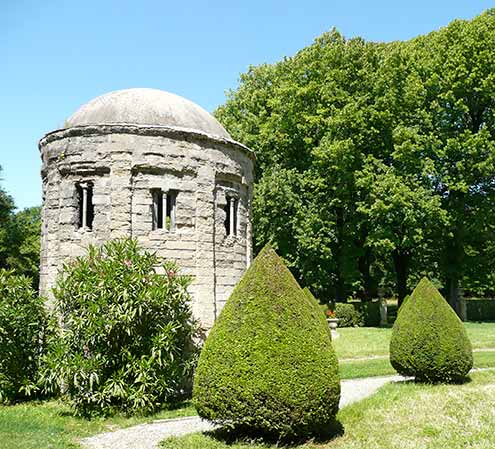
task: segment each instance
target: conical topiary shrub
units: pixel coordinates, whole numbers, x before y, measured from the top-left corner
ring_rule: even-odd
[[[213,327],[201,353],[194,381],[193,401],[200,416],[221,425],[239,430],[244,433],[273,437],[282,439],[325,432],[337,413],[340,393],[337,358],[331,344],[330,334],[326,321],[317,304],[308,300],[299,285],[272,248],[264,247],[235,289]]]
[[[429,280],[423,278],[407,301],[401,306],[400,311],[393,327],[390,345],[390,361],[393,367],[401,374],[407,376],[414,376],[417,380],[433,382],[453,382],[461,380],[467,375],[473,365],[472,347],[463,324],[450,306]]]

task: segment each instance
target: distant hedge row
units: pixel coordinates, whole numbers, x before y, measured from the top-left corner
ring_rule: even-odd
[[[465,298],[466,305],[467,321],[495,321],[495,299],[487,299]]]
[[[371,327],[376,327],[380,325],[380,301],[359,302],[357,301],[352,301],[347,303],[336,303],[335,308],[336,318],[339,318],[339,327],[358,327],[362,326]]]

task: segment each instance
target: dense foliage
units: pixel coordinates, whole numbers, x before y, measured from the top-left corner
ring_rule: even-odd
[[[369,43],[360,38],[346,39],[336,31],[326,33],[295,55],[276,64],[253,67],[241,77],[239,88],[230,93],[227,102],[215,112],[233,137],[251,147],[258,155],[253,214],[256,248],[270,241],[288,262],[296,278],[325,302],[357,295],[364,299],[376,298],[378,288],[398,294],[400,301],[423,275],[439,280],[445,289],[450,303],[457,308],[460,285],[467,292],[489,295],[495,291],[495,277],[491,262],[495,254],[495,54],[495,10],[490,10],[471,21],[457,20],[440,30],[407,42]]]
[[[430,281],[423,278],[408,299],[402,306],[393,327],[390,345],[390,361],[393,367],[401,374],[407,376],[414,376],[417,380],[433,382],[449,382],[462,380],[473,366],[472,348],[465,327],[453,310]]]
[[[262,250],[236,287],[214,325],[201,353],[194,381],[193,400],[199,415],[218,424],[252,435],[261,435],[284,439],[289,437],[314,434],[323,430],[334,418],[338,408],[340,389],[337,359],[331,343],[330,331],[317,303],[308,299],[280,258],[271,248],[267,247]]]
[[[152,411],[183,396],[190,387],[196,355],[192,342],[195,330],[189,306],[190,297],[186,290],[190,282],[188,277],[179,274],[176,264],[161,261],[156,255],[141,251],[135,240],[124,239],[106,242],[102,247],[90,247],[87,255],[76,259],[66,264],[54,290],[56,301],[56,312],[60,315],[62,323],[61,334],[52,340],[46,363],[43,380],[48,391],[60,388],[69,396],[77,412],[84,415],[107,413],[117,409],[130,413]],[[161,266],[166,274],[157,274],[155,268]]]
[[[30,280],[24,276],[16,275],[11,271],[0,269],[0,402],[22,399],[37,391],[36,385],[41,356],[44,346],[47,319],[43,304],[43,300],[32,287]]]
[[[335,317],[339,319],[338,326],[341,327],[354,327],[363,326],[364,322],[364,318],[362,313],[352,304],[340,303],[336,303],[334,313],[335,311]]]
[[[13,199],[0,187],[0,268],[15,270],[16,274],[20,274],[25,275],[31,278],[33,287],[37,288],[39,280],[40,244],[41,222],[41,207],[33,207],[20,211],[16,212]]]
[[[468,321],[495,321],[495,300],[491,299],[477,299],[474,298],[466,300],[466,315]]]

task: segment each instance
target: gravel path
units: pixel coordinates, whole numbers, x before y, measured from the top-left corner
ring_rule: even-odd
[[[87,449],[157,449],[159,442],[170,436],[178,436],[190,433],[212,430],[212,425],[196,416],[166,420],[158,420],[151,423],[139,425],[115,431],[100,434],[81,440],[83,447]],[[339,406],[341,408],[372,395],[381,387],[389,382],[401,381],[405,378],[394,374],[394,376],[375,377],[341,381],[341,398]]]

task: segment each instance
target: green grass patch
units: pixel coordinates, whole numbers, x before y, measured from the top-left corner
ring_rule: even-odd
[[[471,374],[472,381],[462,385],[427,385],[410,382],[394,383],[386,385],[371,397],[346,407],[339,412],[338,417],[344,429],[343,433],[330,441],[317,443],[310,442],[291,447],[309,449],[392,449],[400,447],[402,449],[435,449],[446,446],[450,449],[483,448],[495,447],[495,415],[492,410],[495,399],[495,370]],[[260,449],[276,448],[281,446],[251,442],[236,442],[230,445],[211,435],[193,434],[188,436],[166,439],[161,446],[167,449]]]
[[[47,401],[43,402],[32,402],[9,406],[0,406],[0,449],[71,449],[81,447],[77,442],[80,438],[103,432],[146,422],[150,422],[156,419],[163,419],[194,415],[195,411],[190,403],[185,403],[173,410],[164,410],[153,415],[143,417],[127,417],[118,415],[110,418],[99,418],[90,420],[76,417],[68,406],[59,401]]]
[[[338,333],[340,334],[339,338],[333,340],[333,344],[339,359],[346,358],[353,358],[366,357],[380,355],[388,355],[391,332],[391,328],[353,327],[355,328],[339,328]]]
[[[483,323],[468,322],[463,324],[465,324],[468,334],[474,349],[487,348],[493,348],[495,351],[495,323],[492,322],[488,323],[487,322]]]
[[[350,379],[367,377],[382,376],[396,374],[396,372],[390,364],[388,358],[381,358],[379,359],[361,360],[357,361],[343,362],[339,364],[341,379]]]
[[[341,362],[339,364],[341,379],[350,379],[367,377],[391,375],[396,374],[396,372],[390,364],[388,357],[384,358],[381,358],[365,360],[347,361]],[[474,352],[474,368],[495,368],[495,351],[483,351],[481,352]]]

